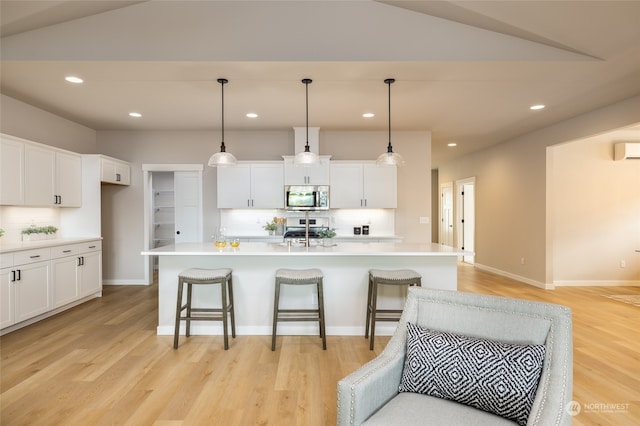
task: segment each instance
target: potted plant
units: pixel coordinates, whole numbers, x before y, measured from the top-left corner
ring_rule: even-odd
[[[35,241],[45,239],[50,239],[54,238],[58,228],[54,226],[49,226],[37,227],[34,225],[32,225],[27,228],[22,229],[22,241]]]
[[[274,221],[268,222],[262,228],[269,232],[269,235],[274,235],[277,228],[277,224]]]
[[[334,236],[335,238],[336,233],[334,228],[321,228],[318,232],[318,236],[323,239],[323,245],[326,246],[332,246],[333,244],[331,240]]]
[[[0,229],[0,237],[2,237],[5,233],[5,232],[1,227]]]

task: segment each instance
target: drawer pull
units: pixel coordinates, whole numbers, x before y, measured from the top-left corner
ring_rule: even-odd
[[[94,245],[88,247],[91,249],[96,248],[96,246]]]
[[[69,253],[73,250],[68,249],[70,250],[64,250],[63,253]]]
[[[32,259],[40,258],[42,256],[40,255],[33,255],[29,257]]]

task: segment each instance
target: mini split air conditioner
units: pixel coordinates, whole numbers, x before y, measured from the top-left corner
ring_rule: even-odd
[[[640,159],[640,143],[631,143],[616,143],[614,146],[614,160],[635,159]]]

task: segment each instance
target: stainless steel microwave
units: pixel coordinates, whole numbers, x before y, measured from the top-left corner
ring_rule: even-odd
[[[285,186],[285,207],[287,210],[298,211],[306,211],[329,210],[329,186],[294,185]]]

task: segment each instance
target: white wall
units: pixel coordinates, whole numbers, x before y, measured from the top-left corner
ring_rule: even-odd
[[[550,196],[553,204],[553,239],[554,243],[553,276],[555,285],[608,285],[640,284],[640,254],[634,251],[640,249],[640,160],[613,161],[613,140],[590,139],[551,147],[553,183]],[[621,260],[626,264],[625,268],[620,267]]]
[[[220,134],[216,131],[99,131],[97,135],[97,148],[100,153],[129,161],[132,165],[131,186],[112,199],[103,192],[103,232],[108,232],[118,243],[112,250],[106,248],[113,261],[105,262],[103,276],[106,281],[122,282],[126,280],[138,281],[144,278],[144,266],[140,253],[143,249],[143,199],[142,164],[205,163],[211,154],[219,150]],[[396,234],[404,236],[407,241],[431,242],[431,225],[418,225],[419,216],[430,216],[431,206],[430,184],[431,149],[430,132],[418,132],[395,132],[392,136],[395,150],[405,156],[408,165],[398,170],[398,208],[396,212]],[[294,140],[293,129],[280,131],[225,131],[225,143],[228,151],[232,153],[240,160],[281,160],[283,155],[294,155]],[[320,154],[331,154],[334,160],[373,160],[385,150],[388,141],[386,132],[324,132],[320,129]],[[205,167],[203,178],[204,238],[209,238],[219,221],[219,214],[216,205],[216,169]]]
[[[476,265],[539,286],[554,286],[554,248],[562,243],[555,238],[553,226],[556,209],[550,199],[550,188],[556,184],[548,173],[547,164],[547,147],[591,136],[637,123],[640,112],[640,95],[531,133],[444,165],[439,168],[439,184],[476,176]],[[554,170],[563,168],[565,164],[555,164]],[[609,217],[610,222],[618,221],[616,217]],[[617,185],[618,181],[611,181],[608,185]],[[614,245],[620,245],[620,241],[610,241]],[[526,264],[520,263],[523,256]],[[607,279],[616,279],[612,275]]]

